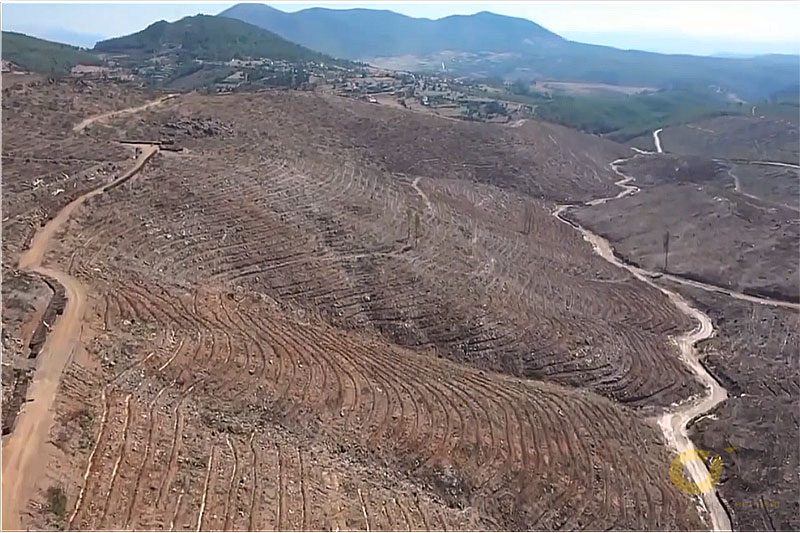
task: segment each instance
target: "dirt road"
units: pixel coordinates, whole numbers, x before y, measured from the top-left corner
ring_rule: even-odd
[[[86,303],[86,289],[78,280],[57,269],[42,266],[42,262],[54,236],[85,201],[129,179],[137,173],[150,158],[158,152],[158,145],[136,145],[141,151],[132,167],[112,182],[101,186],[73,200],[35,234],[28,249],[20,258],[19,267],[49,278],[64,287],[67,300],[62,316],[55,322],[38,357],[35,373],[27,392],[28,401],[19,414],[13,431],[4,442],[2,448],[2,530],[17,529],[21,528],[21,514],[46,466],[45,444],[48,439],[53,420],[52,406],[58,389],[61,375],[75,351],[80,348],[81,325]]]
[[[653,132],[653,137],[656,150],[657,153],[663,153],[663,152],[659,135],[663,130],[663,128],[659,128]]]
[[[752,160],[746,162],[749,164],[769,166],[776,166],[789,168],[796,169],[800,169],[800,165],[788,163],[772,161]]]
[[[737,193],[757,201],[784,208],[796,211],[800,211],[797,206],[795,206],[780,202],[776,202],[754,195],[742,190],[739,177],[733,172],[731,168],[727,168],[727,174],[733,181],[734,185],[734,189]],[[786,167],[795,169],[800,167],[784,163],[764,161],[757,161],[750,164],[756,164]],[[714,159],[715,162],[724,164],[724,160]]]
[[[626,175],[619,170],[618,165],[626,160],[626,158],[621,158],[611,163],[612,170],[622,178],[614,183],[623,190],[614,197],[596,199],[588,202],[587,205],[594,206],[601,205],[609,201],[618,199],[630,195],[638,193],[640,189],[636,186],[628,185],[628,183],[634,180],[634,178]]]
[[[693,330],[676,338],[682,362],[695,374],[706,390],[706,394],[697,398],[691,398],[665,412],[657,421],[673,451],[678,453],[695,448],[688,435],[687,427],[691,420],[711,410],[727,398],[727,392],[705,369],[700,363],[694,344],[711,336],[714,330],[711,321],[707,315],[689,305],[678,293],[660,286],[652,280],[658,274],[624,263],[616,257],[609,242],[605,239],[563,216],[571,206],[561,204],[553,213],[556,217],[579,230],[587,241],[591,243],[595,252],[605,260],[628,271],[638,279],[664,293],[676,307],[688,316],[698,321],[698,326]],[[714,530],[731,530],[730,520],[717,495],[714,488],[702,495],[702,505],[709,512]],[[624,178],[616,183],[623,187],[623,191],[613,197],[595,200],[590,205],[597,205],[635,193],[635,187],[627,184],[632,178],[621,173],[616,167],[625,160],[623,159],[612,162],[612,169]],[[690,480],[699,484],[709,475],[706,465],[698,461],[688,461],[687,467]],[[665,476],[670,465],[665,464],[664,470]],[[655,146],[661,151],[659,141]],[[657,139],[658,130],[653,135]]]
[[[178,95],[172,94],[167,95],[137,107],[128,108],[93,116],[85,119],[73,127],[73,132],[80,132],[93,123],[98,122],[102,122],[110,119],[133,114],[143,111],[149,108],[160,104],[168,100],[176,97]]]
[[[670,274],[665,274],[652,272],[640,269],[641,272],[646,272],[653,277],[666,279],[684,285],[707,291],[726,295],[732,298],[758,304],[789,309],[800,310],[800,304],[794,302],[754,296],[731,290],[718,286],[697,281]]]
[[[658,272],[654,272],[639,268],[626,266],[625,268],[634,268],[639,272],[652,279],[663,278],[684,285],[689,286],[710,292],[720,293],[736,299],[769,306],[800,310],[800,304],[790,301],[754,296],[716,285],[705,283],[674,275]],[[612,170],[621,177],[615,184],[623,189],[616,196],[597,199],[586,202],[586,206],[597,206],[630,195],[638,193],[640,189],[633,185],[628,184],[635,179],[619,171],[619,165],[630,158],[621,158],[611,163]],[[561,214],[570,206],[560,206],[554,214],[577,229],[586,232],[590,232],[573,221],[562,218]],[[738,192],[738,179],[731,174],[736,180],[736,186]],[[620,265],[624,264],[615,259],[614,263]],[[787,205],[779,204],[791,209],[797,209]],[[609,245],[611,255],[613,258],[613,249]]]
[[[420,188],[418,184],[421,178],[422,177],[417,177],[412,181],[412,186],[425,203],[428,211],[432,214],[434,213],[433,207],[428,197],[424,191]]]

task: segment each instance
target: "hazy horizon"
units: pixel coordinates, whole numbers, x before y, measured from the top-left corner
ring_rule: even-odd
[[[616,2],[505,3],[443,2],[412,3],[378,2],[267,2],[270,6],[289,12],[315,7],[338,9],[360,8],[390,10],[409,16],[435,19],[457,14],[467,15],[485,11],[528,19],[568,39],[593,44],[663,53],[704,55],[723,54],[759,55],[771,53],[800,54],[800,31],[794,21],[800,20],[800,4],[783,2],[729,2],[698,1],[646,3]],[[214,15],[237,3],[145,3],[129,4],[77,3],[73,4],[11,3],[2,4],[2,29],[25,33],[37,37],[90,48],[98,40],[136,32],[159,20],[173,21],[189,15],[204,14]]]

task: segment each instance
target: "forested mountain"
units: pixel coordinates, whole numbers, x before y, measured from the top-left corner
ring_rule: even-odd
[[[277,60],[296,61],[334,61],[331,57],[291,42],[268,30],[231,18],[201,15],[184,18],[172,23],[159,21],[136,33],[99,42],[95,47],[96,51],[110,53],[121,53],[129,55],[150,55],[168,52],[173,52],[186,59],[195,60],[223,61],[237,58],[266,57]]]
[[[99,58],[91,52],[69,45],[36,38],[20,33],[2,31],[2,59],[13,63],[26,70],[48,74],[64,74],[69,73],[72,67],[79,64],[100,64]]]
[[[410,17],[389,11],[362,9],[342,10],[315,8],[289,13],[261,4],[239,4],[223,11],[220,15],[245,21],[269,30],[285,38],[321,52],[337,56],[388,64],[385,58],[402,57],[409,68],[427,69],[444,67],[452,74],[501,77],[507,79],[549,79],[592,82],[677,89],[716,87],[746,99],[759,99],[797,85],[798,57],[786,55],[773,55],[748,58],[726,58],[660,54],[579,43],[567,40],[529,20],[483,12],[467,16],[455,15],[435,20]]]

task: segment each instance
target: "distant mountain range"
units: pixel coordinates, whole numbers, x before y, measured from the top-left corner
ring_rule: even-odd
[[[169,52],[180,64],[199,59],[223,61],[235,58],[262,57],[292,61],[335,61],[333,57],[370,62],[375,65],[407,70],[446,71],[448,75],[509,80],[551,80],[610,84],[661,89],[712,89],[724,95],[730,93],[746,100],[761,100],[775,94],[796,90],[800,65],[797,55],[769,55],[753,57],[707,57],[684,55],[668,55],[587,44],[567,40],[529,20],[483,12],[468,16],[456,15],[434,20],[410,17],[385,10],[356,9],[342,10],[315,8],[289,13],[261,4],[238,4],[215,16],[199,15],[174,22],[157,22],[134,34],[98,42],[91,52],[122,54],[134,59]],[[74,47],[3,32],[3,57],[27,68],[49,72],[65,72],[74,63],[96,61],[96,56]],[[50,59],[45,49],[54,51]]]
[[[662,88],[720,87],[746,99],[760,99],[797,84],[798,56],[778,55],[749,58],[723,58],[662,54],[618,49],[569,41],[529,20],[483,12],[468,16],[451,16],[435,20],[410,17],[389,11],[360,9],[342,10],[315,8],[289,13],[261,4],[237,4],[219,15],[245,21],[269,30],[287,39],[328,54],[380,64],[398,65],[386,58],[404,57],[404,65],[410,68],[441,70],[442,64],[450,74],[518,79],[542,79],[593,82]]]
[[[563,45],[565,39],[528,20],[483,12],[469,16],[455,15],[435,20],[408,17],[388,10],[354,9],[346,10],[315,8],[289,13],[261,4],[238,4],[222,12],[220,16],[235,18],[272,31],[288,39],[330,54],[351,59],[362,59],[381,56],[424,55],[449,50],[467,52],[501,52]]]
[[[289,41],[272,32],[236,19],[204,15],[198,15],[173,22],[159,21],[136,33],[99,42],[94,46],[94,51],[103,53],[124,54],[130,56],[150,56],[167,53],[173,53],[178,56],[178,63],[198,59],[210,61],[226,61],[232,59],[243,59],[253,57],[268,57],[275,60],[298,61],[324,61],[335,62],[333,58]]]
[[[717,36],[701,36],[662,31],[622,31],[618,30],[598,31],[579,31],[573,30],[561,33],[562,37],[582,43],[603,45],[626,50],[639,50],[665,54],[684,54],[700,56],[725,57],[754,57],[773,53],[784,54],[798,53],[798,44],[778,41],[759,41],[749,40],[743,35],[736,39]]]
[[[2,32],[2,58],[26,70],[54,75],[68,74],[77,64],[102,65],[105,57],[112,55],[124,66],[145,74],[150,81],[176,88],[193,88],[230,74],[231,69],[218,64],[233,59],[266,58],[294,63],[304,63],[310,61],[341,65],[351,64],[346,60],[339,60],[289,41],[267,30],[233,18],[203,15],[196,15],[173,22],[159,21],[138,32],[126,36],[100,41],[91,49],[85,49],[10,32]],[[178,80],[191,75],[191,79],[181,85]]]

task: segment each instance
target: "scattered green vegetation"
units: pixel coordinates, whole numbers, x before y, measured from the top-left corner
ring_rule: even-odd
[[[60,486],[50,486],[46,492],[46,498],[47,504],[46,511],[50,514],[49,521],[50,525],[57,529],[63,529],[66,524],[67,502],[67,498],[64,489]]]
[[[556,92],[548,94],[531,90],[527,85],[518,82],[510,85],[503,93],[481,93],[506,100],[535,106],[535,116],[540,119],[560,124],[587,132],[606,136],[617,141],[625,141],[659,127],[690,122],[703,118],[728,114],[742,114],[750,111],[750,107],[740,103],[727,100],[721,95],[709,90],[688,89],[655,91],[628,95],[615,92],[598,92],[591,94],[581,95]]]
[[[236,70],[232,68],[223,66],[208,66],[195,70],[180,72],[170,77],[165,86],[172,90],[189,90],[201,87],[207,88],[210,93],[214,93],[214,87]]]
[[[69,74],[71,68],[79,64],[94,65],[101,65],[101,60],[92,52],[68,45],[31,37],[24,34],[2,31],[2,59],[10,61],[24,69],[35,72],[54,75],[62,75]]]
[[[658,93],[632,95],[612,94],[600,96],[561,96],[554,98],[552,102],[537,109],[537,115],[546,120],[559,123],[591,133],[604,134],[616,140],[627,140],[658,127],[689,122],[706,117],[724,114],[741,113],[743,109],[738,104],[722,102],[719,98],[687,91],[663,91]]]

